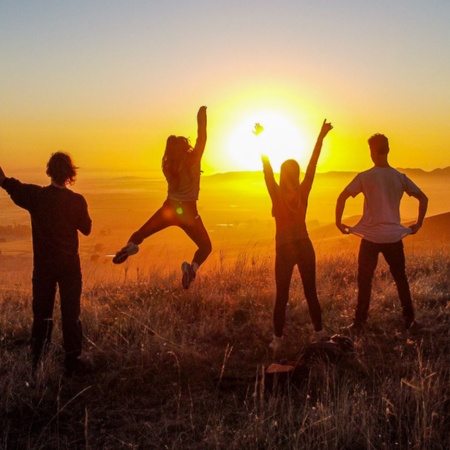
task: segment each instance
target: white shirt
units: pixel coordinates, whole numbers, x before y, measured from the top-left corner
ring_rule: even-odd
[[[366,171],[359,173],[346,188],[353,198],[361,192],[364,196],[364,209],[362,218],[349,232],[374,243],[394,243],[411,233],[411,229],[400,224],[400,202],[404,192],[410,196],[414,193],[421,193],[420,189],[404,174],[391,167],[374,167]]]

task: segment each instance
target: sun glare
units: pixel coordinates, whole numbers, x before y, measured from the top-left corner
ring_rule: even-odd
[[[292,158],[302,163],[303,156],[305,149],[305,139],[297,124],[281,113],[268,111],[263,111],[250,114],[243,119],[239,123],[230,134],[227,144],[227,151],[230,162],[241,170],[257,170],[261,169],[261,154],[267,155],[270,159],[274,170],[278,171],[281,163],[287,159]],[[253,131],[257,122],[265,129],[257,135]]]

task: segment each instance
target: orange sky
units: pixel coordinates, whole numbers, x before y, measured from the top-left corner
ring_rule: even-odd
[[[43,168],[51,152],[62,149],[71,153],[79,166],[85,171],[104,170],[108,173],[143,171],[158,173],[165,140],[169,134],[187,135],[194,141],[196,130],[195,115],[200,104],[208,105],[208,142],[203,164],[205,174],[235,170],[259,170],[257,151],[242,134],[244,124],[259,120],[272,135],[269,152],[272,158],[296,157],[304,167],[325,116],[335,127],[327,138],[318,167],[319,171],[364,169],[371,165],[366,139],[375,132],[387,134],[391,144],[391,164],[396,167],[420,167],[426,170],[450,165],[448,136],[450,60],[447,55],[450,41],[447,19],[450,15],[450,5],[445,2],[371,2],[347,0],[343,9],[335,1],[303,2],[292,1],[247,3],[235,0],[210,3],[198,0],[157,2],[44,2],[1,2],[0,7],[0,58],[3,64],[0,76],[0,163],[8,176],[24,168]]]

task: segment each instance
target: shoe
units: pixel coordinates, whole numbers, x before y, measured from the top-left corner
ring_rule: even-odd
[[[191,264],[190,264],[185,261],[186,262],[183,262],[181,267],[182,273],[182,285],[184,289],[188,289],[190,285],[195,278],[196,275]]]
[[[112,261],[115,264],[120,264],[126,261],[129,256],[136,254],[139,250],[139,246],[131,242],[130,242],[118,252],[116,254]]]
[[[316,331],[314,333],[314,337],[315,341],[320,341],[328,339],[329,337],[328,333],[323,329],[322,330]]]
[[[273,335],[273,338],[270,344],[269,343],[269,347],[275,354],[283,345],[284,341],[282,336],[280,337]]]

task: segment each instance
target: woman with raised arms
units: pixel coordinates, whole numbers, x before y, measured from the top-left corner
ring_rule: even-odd
[[[323,140],[333,126],[324,120],[303,180],[300,184],[300,167],[296,160],[290,159],[283,162],[280,171],[280,180],[279,185],[275,180],[274,174],[268,156],[262,155],[263,168],[266,185],[272,201],[272,214],[275,219],[276,227],[276,252],[275,267],[276,297],[273,315],[274,336],[269,348],[276,352],[282,345],[286,310],[289,297],[289,289],[294,267],[298,266],[312,323],[317,337],[323,337],[325,333],[322,327],[321,309],[316,291],[316,266],[315,253],[306,226],[306,215],[309,195],[315,175],[317,162],[321,151]],[[263,129],[260,124],[256,124],[254,134],[259,134]]]
[[[197,203],[200,187],[201,161],[207,138],[207,123],[206,106],[201,106],[197,115],[198,132],[195,147],[191,146],[187,138],[173,135],[168,137],[164,154],[162,160],[162,169],[168,184],[168,193],[167,198],[163,204],[144,225],[131,235],[126,246],[121,249],[114,257],[113,263],[118,264],[125,262],[128,257],[138,252],[140,244],[148,237],[170,226],[178,226],[191,238],[198,247],[194,255],[191,263],[182,262],[182,285],[187,290],[191,283],[195,279],[197,270],[210,254],[212,249],[211,242],[197,209]]]

